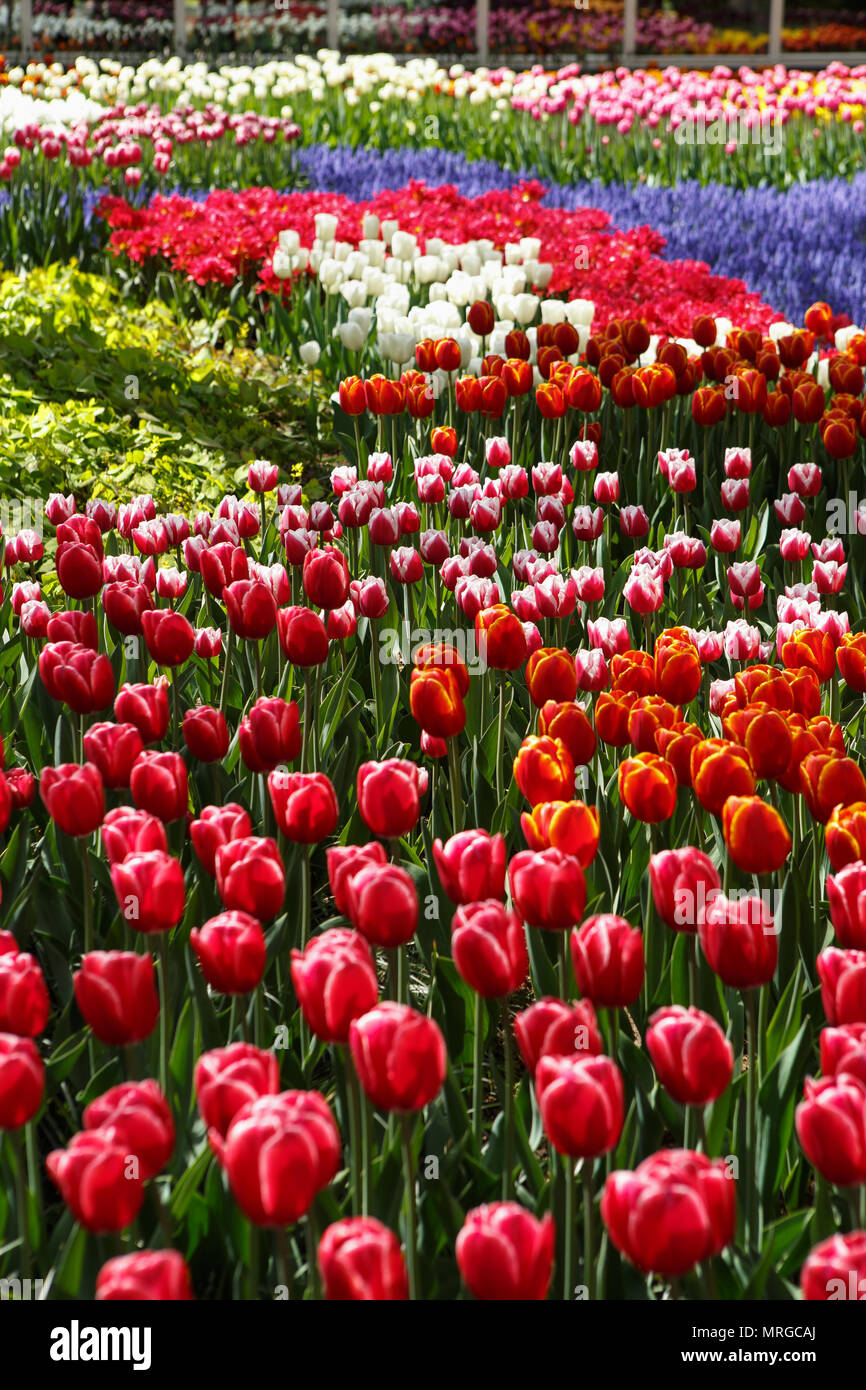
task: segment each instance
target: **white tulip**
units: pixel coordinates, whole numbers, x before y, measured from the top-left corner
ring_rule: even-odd
[[[348,315],[348,320],[358,325],[366,338],[369,334],[372,322],[373,312],[371,308],[367,306],[351,308]]]
[[[361,280],[346,280],[340,287],[340,292],[349,308],[363,307],[368,297],[368,290]]]
[[[393,256],[402,261],[411,261],[418,255],[417,237],[409,233],[397,230],[393,235],[391,241],[391,249]]]
[[[399,222],[395,219],[387,219],[381,222],[381,235],[384,242],[390,247],[394,235],[399,229]]]
[[[336,332],[344,348],[351,352],[358,352],[363,348],[365,337],[359,325],[351,321],[347,321],[337,325]]]
[[[315,340],[311,340],[300,345],[299,352],[300,357],[303,363],[308,366],[315,366],[320,361],[321,351],[319,344]]]
[[[366,268],[362,274],[362,280],[371,296],[376,297],[381,296],[386,287],[386,279],[382,270],[372,266]]]
[[[293,255],[298,252],[300,245],[299,233],[293,229],[287,229],[280,231],[278,237],[278,242],[280,249],[288,255]]]
[[[326,213],[319,213],[315,215],[314,220],[316,235],[322,242],[329,242],[334,240],[338,224],[338,219],[335,215]]]
[[[362,220],[362,233],[364,238],[373,240],[378,239],[380,231],[380,219],[374,214],[366,213]]]
[[[515,303],[515,312],[514,316],[518,324],[524,326],[530,324],[537,313],[539,302],[538,296],[524,293],[516,296]]]
[[[541,306],[541,318],[543,324],[558,324],[566,320],[566,307],[563,301],[556,299],[547,299],[542,301]]]
[[[287,279],[291,276],[293,268],[292,257],[286,254],[278,247],[274,252],[272,264],[274,274],[281,279]]]
[[[592,300],[578,298],[568,301],[566,308],[566,318],[576,327],[582,325],[591,326],[595,311],[595,304]]]
[[[521,253],[524,260],[537,260],[540,254],[541,248],[541,239],[532,237],[525,237],[520,240],[519,244]]]
[[[534,285],[540,289],[546,289],[550,282],[553,274],[554,267],[552,263],[546,262],[536,262],[536,269],[533,281]]]

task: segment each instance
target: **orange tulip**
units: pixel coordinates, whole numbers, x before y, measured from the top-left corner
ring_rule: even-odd
[[[858,693],[866,693],[866,633],[848,633],[842,638],[842,642],[836,650],[836,660],[840,674],[850,688]]]
[[[722,810],[722,823],[725,842],[731,858],[738,868],[749,874],[775,873],[781,868],[790,853],[792,841],[785,822],[777,809],[757,796],[728,796]]]
[[[630,711],[639,697],[634,692],[627,690],[601,691],[597,699],[595,709],[595,726],[598,737],[606,744],[613,747],[624,747],[630,742],[628,730],[628,720]]]
[[[578,679],[573,658],[566,650],[558,648],[541,647],[531,655],[526,666],[526,684],[533,704],[539,708],[550,700],[561,701],[573,701],[577,692]]]
[[[619,767],[618,783],[620,799],[632,815],[643,822],[653,824],[671,818],[676,805],[677,781],[673,769],[665,759],[653,752],[644,752],[624,760]]]
[[[825,826],[826,843],[829,860],[835,872],[839,872],[846,864],[866,859],[866,801],[862,800],[834,808]]]
[[[753,703],[722,717],[723,730],[727,737],[747,750],[756,778],[777,778],[784,774],[790,765],[792,749],[792,737],[787,718],[769,704],[763,703]]]
[[[696,724],[680,720],[669,728],[659,726],[655,734],[656,751],[668,761],[674,769],[678,785],[691,787],[691,753],[693,748],[704,739],[704,733]]]
[[[533,807],[545,801],[563,801],[571,798],[574,790],[574,765],[566,747],[560,740],[544,736],[528,736],[523,742],[514,761],[514,775],[521,792]]]
[[[656,694],[655,665],[650,653],[640,650],[628,650],[614,654],[610,661],[611,690],[629,690],[640,696]]]
[[[637,752],[657,752],[656,733],[661,728],[671,729],[682,717],[682,711],[659,695],[639,696],[629,713],[628,720],[628,732],[629,740]]]
[[[583,706],[575,702],[560,702],[550,699],[541,708],[539,714],[539,730],[541,734],[560,739],[568,750],[576,767],[586,765],[591,761],[597,746],[597,737],[590,718]]]
[[[600,831],[599,810],[579,800],[546,802],[537,804],[530,813],[521,813],[521,825],[528,845],[534,852],[553,847],[576,858],[584,870],[588,867],[597,853]]]
[[[721,738],[709,738],[696,745],[691,753],[691,770],[692,786],[701,805],[712,814],[720,815],[725,802],[730,795],[750,796],[755,793],[755,782],[751,762],[745,750],[729,740]]]
[[[852,759],[833,751],[820,750],[807,755],[801,766],[801,790],[813,819],[826,824],[835,808],[866,800],[866,778],[858,764]]]
[[[446,739],[458,735],[466,725],[466,711],[453,668],[428,666],[421,669],[416,668],[412,670],[410,682],[410,706],[413,716],[424,731],[432,736]]]
[[[813,671],[822,685],[834,675],[836,668],[835,651],[832,640],[828,634],[813,628],[801,628],[796,630],[782,643],[781,658],[786,670],[796,671],[804,668]]]

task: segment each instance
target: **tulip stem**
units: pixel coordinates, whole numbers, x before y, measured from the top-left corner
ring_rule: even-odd
[[[311,1300],[316,1301],[321,1300],[321,1292],[317,1260],[318,1240],[318,1225],[315,1212],[315,1198],[306,1215],[305,1222],[308,1268],[308,1282]]]
[[[21,1247],[21,1257],[23,1277],[28,1280],[31,1276],[32,1260],[30,1242],[27,1203],[27,1183],[25,1179],[24,1154],[19,1132],[12,1129],[9,1133],[9,1150],[13,1161],[15,1195],[18,1225]]]
[[[287,1291],[288,1299],[292,1296],[294,1282],[289,1255],[289,1247],[287,1234],[285,1228],[278,1228],[276,1232],[277,1262],[280,1278]]]
[[[84,951],[89,954],[94,948],[94,926],[93,899],[89,861],[88,836],[82,836],[79,841],[81,848],[83,891],[84,923]]]
[[[495,767],[495,777],[497,808],[501,806],[503,800],[502,789],[502,782],[505,733],[505,672],[499,672],[499,697],[497,731]]]
[[[362,1158],[361,1151],[362,1135],[361,1110],[357,1080],[349,1046],[343,1045],[343,1052],[349,1104],[350,1162],[352,1209],[353,1216],[358,1216],[361,1212],[361,1174]]]
[[[259,1227],[254,1223],[250,1221],[249,1244],[249,1262],[247,1276],[247,1300],[258,1301],[258,1276],[259,1254]]]
[[[412,1301],[418,1298],[419,1286],[417,1247],[415,1184],[415,1176],[412,1149],[412,1135],[414,1116],[407,1113],[400,1113],[400,1123],[403,1153],[406,1199],[406,1244],[409,1287],[409,1297]]]
[[[310,846],[301,845],[301,932],[300,951],[305,951],[310,936],[311,912]],[[303,1012],[300,1012],[300,1033],[301,1067],[304,1067],[309,1044],[309,1034]]]
[[[559,979],[561,998],[567,1002],[568,998],[568,931],[558,932],[559,972]]]
[[[514,1159],[514,1083],[513,1048],[507,997],[501,1001],[501,1015],[505,1061],[504,1096],[504,1158],[502,1178],[502,1200],[507,1201],[512,1199]]]
[[[224,661],[223,672],[219,701],[219,711],[224,714],[226,704],[228,680],[233,646],[233,640],[234,634],[233,629],[229,625],[227,636]]]
[[[462,829],[462,810],[460,766],[456,738],[447,739],[448,758],[450,778],[452,810],[452,832],[457,835]]]
[[[593,1162],[591,1158],[585,1158],[582,1165],[583,1189],[584,1253],[584,1281],[587,1287],[588,1300],[592,1301],[597,1297],[594,1240],[594,1209]]]
[[[304,675],[303,727],[301,757],[301,771],[305,774],[309,769],[308,760],[310,727],[311,721],[311,697],[309,668],[305,668]]]
[[[483,1131],[483,1104],[482,1100],[483,1082],[483,1049],[484,1039],[482,1029],[482,1012],[484,1005],[480,994],[476,993],[475,1000],[473,1046],[473,1132],[477,1149],[480,1154]]]
[[[574,1284],[575,1253],[575,1166],[573,1158],[563,1154],[562,1160],[564,1179],[564,1213],[563,1218],[564,1232],[563,1301],[571,1301]]]
[[[179,702],[179,668],[175,667],[172,672],[172,678],[171,682],[172,690],[172,747],[177,749],[178,745],[180,725]]]
[[[36,1140],[36,1123],[32,1121],[25,1125],[24,1131],[27,1167],[27,1176],[28,1186],[35,1199],[36,1211],[37,1249],[41,1251],[43,1236],[42,1203],[41,1194],[40,1166]]]
[[[158,947],[161,991],[160,1006],[160,1088],[168,1101],[168,1037],[169,1003],[168,940],[168,933],[164,931],[158,934]]]
[[[747,1246],[757,1248],[759,1241],[758,1218],[758,1196],[756,1184],[757,1104],[757,1074],[758,1066],[757,1043],[757,1021],[753,988],[744,990],[748,1022],[747,1116],[746,1121],[748,1167],[746,1189],[747,1194],[746,1235]]]

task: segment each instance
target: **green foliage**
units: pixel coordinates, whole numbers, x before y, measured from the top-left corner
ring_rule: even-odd
[[[162,510],[193,510],[214,505],[225,491],[245,490],[247,463],[260,456],[279,463],[287,479],[315,473],[321,448],[323,389],[293,377],[279,360],[239,346],[227,351],[200,340],[196,325],[178,320],[163,303],[129,304],[106,280],[60,264],[23,274],[0,276],[0,493],[16,496],[45,496],[51,491],[74,492],[80,500],[94,495],[118,502],[138,492],[152,493]]]

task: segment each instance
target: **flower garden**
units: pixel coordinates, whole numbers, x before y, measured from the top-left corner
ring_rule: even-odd
[[[4,571],[0,615],[0,1288],[44,1300],[821,1301],[866,1297],[866,493],[866,67],[711,69],[441,68],[435,58],[323,52],[246,66],[90,57],[0,70],[0,501]]]

